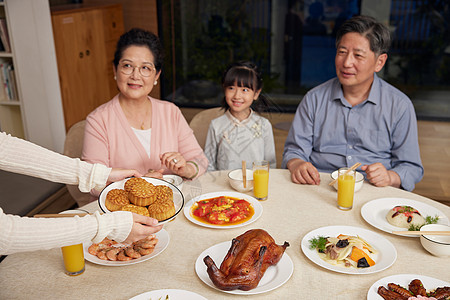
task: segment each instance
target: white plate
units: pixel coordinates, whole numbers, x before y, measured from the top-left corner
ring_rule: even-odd
[[[169,218],[158,222],[158,225],[164,224],[170,221],[176,217],[182,209],[184,205],[184,197],[180,190],[174,185],[161,179],[145,177],[140,177],[151,183],[154,185],[162,185],[167,186],[171,188],[173,192],[173,199],[175,207],[175,214]],[[111,212],[106,208],[105,201],[106,197],[109,191],[113,189],[124,189],[124,183],[130,178],[126,178],[126,179],[112,183],[103,189],[99,196],[98,201],[99,205],[103,212]]]
[[[433,217],[438,216],[445,217],[438,220],[438,224],[450,225],[449,224],[448,216],[447,218],[444,213],[432,206],[418,201],[402,198],[379,198],[366,203],[361,209],[361,215],[369,224],[383,231],[390,233],[394,231],[403,231],[407,229],[391,225],[386,219],[386,216],[393,207],[401,205],[404,206],[410,206],[418,210],[423,217],[429,216]],[[413,237],[418,237],[420,236],[406,235],[402,235],[400,236]]]
[[[313,262],[320,266],[332,271],[348,274],[370,274],[382,271],[390,267],[396,260],[397,256],[397,252],[393,244],[380,235],[369,230],[357,227],[349,226],[328,226],[313,230],[304,236],[301,243],[301,248],[304,254]],[[366,268],[358,268],[339,266],[333,265],[325,261],[320,258],[316,249],[309,249],[309,240],[318,236],[331,237],[336,237],[340,234],[343,234],[355,236],[359,236],[366,241],[376,249],[379,252],[371,257],[376,261],[374,266]]]
[[[123,266],[130,265],[142,262],[150,259],[157,256],[165,250],[169,244],[170,238],[168,232],[164,229],[159,230],[155,235],[158,240],[158,242],[155,247],[154,251],[150,254],[143,256],[139,258],[128,261],[118,261],[100,260],[97,256],[91,255],[88,251],[89,246],[93,244],[91,243],[83,244],[84,252],[85,259],[90,262],[101,265],[110,266]]]
[[[195,269],[198,276],[204,283],[213,288],[222,292],[241,295],[250,295],[264,293],[276,289],[288,281],[292,274],[294,269],[293,262],[286,252],[283,255],[279,262],[275,265],[268,267],[264,275],[261,279],[257,287],[248,291],[237,290],[227,291],[219,289],[212,282],[207,273],[207,268],[203,260],[208,254],[213,259],[217,266],[221,264],[228,251],[231,246],[231,241],[227,241],[215,245],[202,252],[197,259],[195,265]]]
[[[367,300],[383,300],[383,298],[377,293],[379,286],[383,286],[387,288],[387,283],[394,283],[406,288],[407,288],[409,284],[412,280],[417,279],[421,280],[425,289],[428,291],[433,290],[436,288],[446,286],[450,286],[450,283],[445,281],[426,276],[422,275],[410,274],[397,274],[399,275],[394,275],[382,278],[373,284],[370,288],[367,295]]]
[[[196,197],[190,200],[186,205],[184,209],[184,213],[187,219],[196,224],[202,226],[210,228],[224,229],[235,228],[245,226],[257,220],[262,214],[263,208],[259,201],[253,197],[242,193],[236,192],[222,191],[224,192],[216,192],[204,194]],[[197,220],[191,215],[191,208],[197,201],[212,198],[219,197],[221,196],[225,196],[243,199],[249,202],[253,206],[254,210],[254,215],[250,219],[245,222],[239,224],[229,225],[217,225],[204,223]]]
[[[159,289],[161,290],[156,290],[143,293],[133,297],[129,300],[159,300],[157,299],[165,300],[167,295],[169,298],[169,300],[206,300],[208,299],[196,293],[185,290],[173,289]]]
[[[86,210],[77,208],[77,209],[63,211],[58,214],[88,214],[90,213]]]

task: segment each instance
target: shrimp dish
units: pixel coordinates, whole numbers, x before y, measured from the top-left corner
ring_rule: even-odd
[[[118,261],[128,261],[139,258],[146,255],[151,254],[154,250],[158,240],[154,235],[148,237],[135,242],[131,244],[127,244],[119,243],[113,240],[106,238],[99,243],[95,243],[91,245],[88,249],[89,253],[103,260]]]

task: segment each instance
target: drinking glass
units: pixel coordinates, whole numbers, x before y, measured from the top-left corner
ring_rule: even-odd
[[[356,171],[354,170],[349,170],[349,168],[340,168],[338,172],[338,208],[342,210],[351,210],[353,205],[354,191]]]
[[[253,186],[254,194],[255,198],[259,200],[266,200],[268,197],[268,193],[269,171],[269,162],[267,161],[257,161],[253,162],[253,174],[254,188]]]
[[[85,270],[85,263],[83,249],[83,244],[79,244],[75,245],[67,246],[61,248],[66,272],[66,274],[72,276],[76,276],[82,274]]]

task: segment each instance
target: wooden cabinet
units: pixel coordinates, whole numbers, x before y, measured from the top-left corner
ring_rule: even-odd
[[[52,8],[52,18],[53,30],[61,88],[62,100],[66,130],[79,121],[85,119],[88,114],[100,105],[110,100],[118,91],[113,76],[113,57],[117,41],[124,30],[123,26],[122,5],[94,6],[72,5]]]
[[[141,28],[152,32],[158,35],[158,13],[157,15],[158,7],[157,2],[162,2],[155,0],[114,0],[113,3],[122,3],[123,12],[123,16],[125,27],[125,31],[128,31],[133,28]],[[150,94],[153,97],[159,99],[161,98],[161,92],[160,88],[161,86],[158,82],[158,85],[153,88]],[[96,5],[101,4],[105,2],[105,0],[83,0],[83,3],[90,5]],[[161,83],[161,79],[157,81]]]
[[[0,17],[7,26],[2,29],[9,37],[9,47],[3,48],[5,51],[0,52],[0,65],[5,67],[0,88],[0,130],[17,137],[23,138],[50,149],[62,152],[65,135],[64,125],[54,45],[48,0],[5,0],[0,2]]]

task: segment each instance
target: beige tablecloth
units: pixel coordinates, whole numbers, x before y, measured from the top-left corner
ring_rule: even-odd
[[[147,291],[162,289],[181,289],[195,292],[209,299],[366,299],[368,290],[373,283],[384,277],[397,274],[419,274],[450,281],[450,259],[434,257],[423,249],[418,238],[396,236],[379,230],[371,226],[362,218],[360,210],[365,203],[378,198],[391,197],[406,198],[423,202],[435,207],[450,217],[449,207],[421,196],[391,187],[377,188],[365,183],[361,190],[355,194],[355,205],[352,211],[341,211],[336,208],[336,191],[327,184],[331,181],[329,174],[321,174],[322,183],[318,186],[299,185],[291,183],[288,170],[270,169],[269,199],[261,203],[263,207],[263,214],[257,221],[247,226],[233,229],[211,229],[192,224],[182,213],[173,221],[164,226],[170,236],[170,242],[167,249],[157,257],[138,264],[120,267],[109,267],[86,262],[86,272],[79,277],[71,277],[65,275],[60,249],[10,255],[0,265],[0,299],[66,299],[70,298],[85,299],[127,299]],[[239,296],[225,293],[209,287],[198,278],[194,268],[195,262],[201,252],[210,247],[221,242],[228,241],[246,231],[255,228],[266,229],[274,238],[279,245],[288,240],[290,246],[286,252],[294,263],[294,272],[291,278],[282,286],[272,291],[257,295]],[[318,266],[309,260],[303,253],[300,246],[303,236],[312,230],[328,225],[348,225],[361,227],[378,233],[393,243],[398,252],[398,257],[393,266],[381,272],[367,275],[351,275],[334,272]],[[231,190],[226,178],[226,172],[220,171],[206,174],[197,180],[183,183],[183,192],[187,200],[204,193]],[[84,207],[90,211],[98,209],[97,203],[92,203]]]

